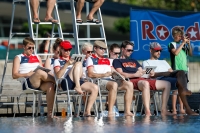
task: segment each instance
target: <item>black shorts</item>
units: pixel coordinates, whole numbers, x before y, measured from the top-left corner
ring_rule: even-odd
[[[75,86],[75,84],[70,78],[68,74],[65,78],[67,80],[68,84],[69,90],[74,90]],[[62,80],[61,85],[62,90],[65,91],[67,90],[66,84],[65,80]],[[80,86],[85,82],[80,80]]]
[[[26,81],[29,88],[37,90],[41,90],[38,88],[36,88],[32,87],[31,83],[28,77],[26,80]],[[25,83],[24,81],[22,88],[24,90],[26,90],[27,89],[25,85]]]

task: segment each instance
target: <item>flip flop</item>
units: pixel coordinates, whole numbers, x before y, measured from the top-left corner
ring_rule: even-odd
[[[92,20],[87,20],[88,23],[96,23],[96,24],[100,23],[98,19],[93,18]]]
[[[51,19],[45,20],[45,22],[52,22],[52,24],[57,24],[58,22],[59,21],[53,18],[49,18]]]
[[[40,23],[40,19],[38,18],[33,18],[33,23],[38,24]]]
[[[76,19],[76,23],[78,23],[82,24],[83,22],[83,20],[81,19]]]

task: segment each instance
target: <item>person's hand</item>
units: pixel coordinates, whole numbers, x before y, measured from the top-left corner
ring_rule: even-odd
[[[155,74],[154,70],[151,70],[150,74],[148,75],[151,77],[153,77]]]
[[[143,68],[139,67],[137,72],[135,73],[135,77],[141,77],[145,72],[146,71],[141,69]]]
[[[67,62],[69,66],[70,65],[71,65],[75,63],[73,59],[71,59]]]
[[[31,72],[27,73],[27,77],[29,77],[33,74],[35,73],[33,71],[29,71]]]
[[[187,41],[191,41],[190,40],[188,36],[184,36],[183,38],[183,42],[184,44],[189,42]]]
[[[105,77],[108,77],[112,75],[112,72],[106,72],[105,75]]]

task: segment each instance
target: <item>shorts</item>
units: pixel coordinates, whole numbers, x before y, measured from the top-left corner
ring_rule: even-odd
[[[141,78],[134,78],[129,80],[133,83],[134,89],[139,90],[138,85],[138,81],[143,80],[148,81],[150,86],[150,90],[157,90],[155,85],[156,81],[155,79],[151,79]]]
[[[99,84],[100,89],[103,90],[107,90],[107,88],[106,87],[108,82],[111,81],[115,82],[115,80],[111,79],[100,79]],[[94,80],[94,83],[98,85],[97,80]]]
[[[70,78],[68,74],[65,78],[67,80],[68,84],[68,86],[69,90],[74,90],[75,86],[75,84]],[[64,92],[65,90],[66,92],[67,88],[65,80],[62,80],[61,83],[61,87]],[[85,82],[80,80],[80,86]]]
[[[171,83],[171,90],[177,90],[178,89],[176,85],[177,81],[177,78],[171,77],[159,77],[161,78],[157,78],[157,80],[161,80],[168,81]]]
[[[26,80],[26,81],[29,88],[37,90],[41,90],[38,88],[36,88],[32,87],[31,83],[28,77]],[[26,88],[25,81],[22,86],[22,89],[24,90],[28,89]]]

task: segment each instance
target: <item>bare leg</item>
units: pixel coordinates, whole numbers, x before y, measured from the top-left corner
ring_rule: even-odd
[[[78,0],[76,6],[76,19],[81,19],[81,12],[84,5],[85,0]]]
[[[86,111],[84,115],[91,115],[91,110],[92,106],[94,103],[97,97],[98,91],[98,86],[90,82],[85,82],[85,83],[81,85],[82,90],[83,90],[90,93],[90,94],[87,105]]]
[[[76,62],[71,69],[69,73],[69,76],[70,78],[75,84],[76,85],[74,89],[78,92],[78,93],[83,94],[83,92],[80,86],[80,79],[82,75],[83,72],[82,67],[82,63],[80,62]]]
[[[47,3],[47,10],[45,19],[46,21],[52,18],[52,12],[54,8],[56,1],[57,0],[48,0]],[[56,20],[51,20],[54,22],[59,22]]]
[[[142,97],[145,110],[145,115],[147,116],[151,116],[150,107],[150,89],[148,81],[142,80],[141,79],[138,83],[138,87],[141,92],[142,90]]]
[[[39,0],[31,0],[30,3],[32,10],[33,16],[33,20],[34,18],[36,23],[36,21],[39,22],[40,22],[38,14]],[[36,20],[37,19],[39,20]]]
[[[108,116],[113,116],[114,115],[113,112],[113,107],[115,103],[117,92],[117,90],[118,86],[116,82],[110,81],[109,81],[106,86],[106,89],[109,91],[108,96],[108,104],[109,102],[108,107]]]
[[[119,87],[119,90],[126,90],[125,97],[124,95],[124,100],[126,104],[125,105],[125,113],[124,111],[125,115],[126,116],[133,116],[133,114],[130,110],[131,105],[132,101],[133,93],[133,84],[132,83],[127,81],[123,81],[122,85]]]
[[[166,81],[158,80],[156,80],[156,89],[159,90],[163,90],[162,97],[162,104],[161,115],[172,115],[169,111],[168,113],[166,106],[167,108],[167,104],[169,97],[170,90],[171,86],[170,82]]]
[[[47,116],[50,117],[51,117],[53,106],[55,93],[54,84],[50,82],[44,82],[40,87],[41,90],[46,92],[47,107],[47,113],[48,111]]]
[[[184,108],[183,103],[180,97],[178,96],[179,103],[180,107],[180,112],[181,114],[185,114],[185,112]]]
[[[94,4],[90,12],[87,17],[88,20],[92,20],[95,12],[100,8],[104,1],[105,0],[97,0]]]
[[[29,79],[31,83],[34,88],[39,88],[42,82],[50,82],[55,83],[55,80],[53,76],[49,74],[48,74],[42,70],[37,70],[34,74],[29,77]]]
[[[172,101],[172,108],[173,112],[171,113],[176,114],[177,114],[176,106],[177,96],[178,90],[174,91],[173,90]]]

